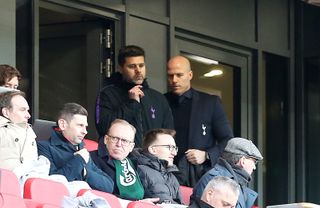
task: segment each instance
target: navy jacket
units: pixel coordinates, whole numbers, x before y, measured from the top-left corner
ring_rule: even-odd
[[[109,84],[101,90],[97,98],[96,105],[96,125],[100,138],[101,136],[100,143],[103,144],[103,137],[110,126],[111,122],[117,118],[123,119],[127,121],[135,127],[137,131],[135,137],[135,142],[137,147],[141,147],[143,135],[148,130],[156,128],[168,128],[173,129],[173,120],[171,110],[165,97],[157,91],[149,87],[147,81],[145,80],[142,85],[143,86],[142,90],[145,96],[141,98],[140,103],[128,97],[128,91],[136,84],[126,82],[122,80],[122,76],[118,73],[114,73],[110,79],[112,80]]]
[[[216,176],[223,176],[228,177],[234,180],[240,185],[241,189],[236,208],[250,208],[253,206],[256,199],[258,195],[256,192],[249,188],[248,187],[248,183],[251,179],[250,175],[243,170],[243,169],[236,167],[232,167],[228,162],[221,158],[220,158],[217,164],[209,171],[202,177],[193,189],[193,193],[191,197],[192,200],[201,198],[203,192],[206,186],[210,180]]]
[[[90,158],[88,163],[86,164],[85,160],[79,155],[73,155],[77,151],[74,145],[73,145],[66,139],[63,136],[59,131],[53,129],[49,140],[43,140],[37,142],[39,154],[44,156],[48,158],[51,164],[50,169],[50,174],[60,174],[65,176],[68,181],[72,181],[76,180],[85,181],[89,184],[91,188],[102,191],[112,193],[114,185],[112,179],[108,175],[98,168]],[[85,167],[86,171],[86,176],[83,176],[83,171]],[[83,148],[83,141],[78,147]]]
[[[233,137],[233,132],[227,118],[220,99],[219,97],[198,91],[191,88],[192,102],[191,112],[189,124],[185,129],[188,133],[188,138],[185,138],[189,149],[197,149],[207,151],[210,159],[201,165],[196,166],[189,163],[186,159],[186,157],[182,157],[179,161],[175,161],[175,163],[178,167],[180,171],[178,177],[180,184],[193,187],[203,174],[214,166],[223,151],[228,140]],[[174,93],[166,93],[165,95],[168,100],[169,104],[172,109],[177,108],[176,99]],[[182,152],[178,152],[179,154],[185,154]],[[176,144],[179,148],[179,143]],[[175,157],[179,159],[179,156]]]

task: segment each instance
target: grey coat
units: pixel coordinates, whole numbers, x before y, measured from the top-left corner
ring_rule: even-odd
[[[225,176],[230,178],[234,180],[240,185],[241,189],[236,208],[250,208],[253,206],[256,199],[258,195],[257,193],[249,188],[248,189],[248,184],[251,179],[250,175],[242,169],[240,167],[232,166],[225,160],[221,158],[219,158],[218,163],[209,171],[203,176],[202,177],[193,189],[193,193],[191,197],[191,199],[201,198],[203,192],[206,186],[210,180],[216,176]]]
[[[134,150],[133,156],[134,155],[136,156],[133,159],[137,161],[137,171],[140,177],[143,187],[144,185],[145,193],[144,198],[150,198],[159,197],[160,199],[159,203],[165,202],[166,203],[181,203],[181,198],[179,189],[180,185],[178,181],[172,172],[178,171],[177,166],[168,166],[167,161],[161,160],[154,156],[148,153],[144,153],[140,151]]]

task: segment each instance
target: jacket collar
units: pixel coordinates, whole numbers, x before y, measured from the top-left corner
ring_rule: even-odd
[[[13,123],[11,121],[3,116],[0,116],[0,125],[3,126],[9,123]]]
[[[58,126],[54,126],[56,127],[52,127],[52,129],[50,143],[55,146],[68,146],[73,148],[74,149],[75,149],[75,145],[71,144],[63,135],[61,131]],[[84,147],[84,143],[83,141],[78,145],[79,149],[82,149]]]
[[[174,172],[178,171],[178,169],[176,165],[168,166],[168,162],[165,160],[158,159],[157,157],[149,153],[143,152],[142,149],[140,153],[141,155],[141,156],[137,162],[140,164],[146,165],[153,168],[154,169],[158,170],[160,172]]]
[[[195,198],[193,203],[192,204],[192,205],[195,204],[198,206],[196,207],[203,208],[215,208],[205,202],[198,198]]]
[[[244,186],[247,186],[249,181],[251,180],[251,176],[242,168],[236,165],[232,165],[229,163],[224,159],[220,157],[218,161],[218,164],[221,165],[228,170],[228,172],[232,174],[234,180],[235,180],[240,184]]]
[[[23,127],[18,124],[13,123],[12,121],[7,118],[3,116],[0,116],[0,126],[13,125],[21,127],[19,128],[25,128]],[[32,126],[29,124],[27,124],[27,128],[29,128]]]

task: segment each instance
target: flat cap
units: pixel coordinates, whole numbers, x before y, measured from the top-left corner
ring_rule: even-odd
[[[237,137],[229,140],[226,146],[224,151],[227,152],[240,155],[247,156],[253,158],[257,160],[263,160],[263,158],[258,148],[254,145],[252,141],[248,139]]]

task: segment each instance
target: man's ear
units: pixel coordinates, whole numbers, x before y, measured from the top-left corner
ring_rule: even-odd
[[[193,72],[192,70],[188,73],[190,73],[189,77],[190,75],[190,80],[192,80],[193,76]]]
[[[205,194],[205,198],[206,202],[209,202],[214,193],[213,188],[212,190],[211,188],[207,190]]]
[[[119,65],[117,69],[119,69],[117,71],[121,74],[123,74],[123,67]]]
[[[148,148],[148,152],[152,154],[155,154],[156,152],[152,145],[151,144]]]
[[[240,158],[238,164],[240,167],[244,167],[245,160],[246,158],[244,156]]]
[[[59,119],[58,121],[58,125],[61,130],[64,130],[66,127],[67,121],[63,119]]]
[[[2,114],[4,117],[9,118],[9,109],[7,108],[2,108]]]
[[[136,143],[131,143],[130,146],[131,144],[130,151],[128,152],[132,152],[134,148],[135,144]]]
[[[104,144],[108,144],[107,143],[108,136],[106,134],[104,137]]]

